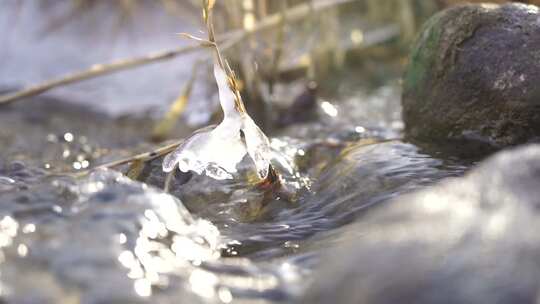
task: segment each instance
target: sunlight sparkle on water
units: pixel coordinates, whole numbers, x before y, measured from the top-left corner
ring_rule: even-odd
[[[121,244],[125,244],[127,242],[127,238],[125,234],[124,233],[120,233],[118,236],[118,242]]]
[[[35,232],[36,230],[36,225],[31,223],[30,224],[26,224],[24,227],[23,225],[22,232],[26,234]]]
[[[152,293],[151,284],[148,280],[144,279],[139,279],[134,282],[134,289],[137,294],[142,297],[147,297],[151,296]]]
[[[327,101],[325,101],[321,103],[321,107],[324,112],[328,115],[332,117],[336,117],[338,115],[338,111],[336,107],[331,103]]]
[[[17,252],[20,257],[26,257],[28,253],[28,248],[27,246],[23,244],[19,244],[17,248]]]
[[[124,250],[118,256],[118,260],[128,271],[127,276],[134,280],[134,290],[140,297],[147,297],[152,295],[152,287],[157,286],[164,286],[168,284],[168,274],[176,272],[180,269],[185,272],[190,270],[192,266],[191,261],[196,259],[200,262],[219,257],[219,252],[217,248],[219,232],[215,226],[206,221],[192,219],[182,205],[172,196],[162,193],[153,193],[146,196],[152,207],[144,210],[140,218],[141,226],[135,242],[135,247],[131,250]],[[201,281],[196,278],[202,274],[195,273],[192,280],[199,290],[207,290],[204,288],[210,288],[214,291],[211,296],[217,296],[213,282],[210,287],[200,286]],[[128,243],[128,235],[122,234],[116,234],[117,240],[122,244]],[[227,294],[223,298],[227,301]]]
[[[195,269],[192,273],[189,278],[189,282],[191,286],[192,291],[198,295],[202,297],[209,298],[213,298],[215,295],[215,287],[219,282],[218,277],[210,272],[199,269]]]
[[[13,238],[17,235],[17,231],[19,227],[19,224],[13,218],[9,216],[5,216],[1,221],[0,219],[0,247],[6,247],[11,245],[12,243]]]
[[[233,299],[232,294],[228,288],[222,287],[218,289],[218,298],[224,303],[231,303]]]
[[[66,133],[65,133],[63,137],[66,142],[72,142],[74,138],[73,134],[68,132]]]

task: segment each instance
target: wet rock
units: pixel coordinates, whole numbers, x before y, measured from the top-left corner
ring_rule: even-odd
[[[540,91],[537,84],[540,80],[540,54],[538,50],[540,46],[540,36],[539,9],[535,6],[515,3],[503,5],[465,5],[446,10],[433,17],[426,24],[421,35],[413,48],[410,58],[410,63],[404,76],[403,113],[407,133],[412,137],[431,140],[462,139],[484,142],[496,146],[506,146],[536,140],[540,134]]]
[[[315,82],[311,82],[306,85],[305,90],[295,98],[291,106],[287,108],[280,111],[279,116],[277,120],[277,126],[283,127],[300,122],[304,122],[316,120],[317,116],[316,108],[317,104],[317,85]]]
[[[540,272],[537,266],[540,261],[540,236],[537,232],[540,227],[540,187],[540,145],[530,145],[500,153],[481,164],[464,177],[447,180],[433,187],[394,200],[374,210],[339,236],[332,237],[349,244],[339,249],[330,251],[323,260],[315,283],[301,303],[522,303],[533,303],[537,301],[540,283]]]

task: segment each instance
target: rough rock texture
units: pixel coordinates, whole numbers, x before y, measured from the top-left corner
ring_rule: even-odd
[[[406,132],[412,137],[431,140],[460,139],[472,139],[488,143],[495,146],[504,146],[536,140],[540,132],[540,38],[539,9],[535,6],[515,3],[503,5],[470,5],[458,6],[439,13],[427,22],[411,53],[409,66],[404,76],[403,115],[406,126]]]
[[[540,233],[540,145],[531,145],[500,153],[483,163],[464,177],[447,180],[431,188],[401,197],[374,210],[361,221],[349,228],[339,238],[349,245],[337,250],[330,250],[321,263],[322,267],[314,285],[300,303],[536,303],[539,297],[540,285]]]

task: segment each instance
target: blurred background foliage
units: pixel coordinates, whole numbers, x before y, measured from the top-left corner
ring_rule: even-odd
[[[358,78],[358,81],[377,81],[378,75],[386,73],[376,62],[395,62],[393,73],[398,73],[406,63],[409,45],[425,20],[444,7],[466,2],[455,0],[217,0],[215,8],[216,22],[215,27],[218,35],[227,38],[231,34],[241,32],[248,33],[225,54],[242,81],[243,94],[248,110],[265,130],[270,132],[299,118],[311,116],[305,113],[317,95],[333,96],[339,86],[340,77]],[[8,0],[0,5],[0,25],[3,20],[8,31],[0,50],[7,63],[0,75],[0,88],[22,87],[82,69],[90,64],[108,63],[111,59],[126,58],[192,43],[180,37],[176,33],[185,32],[204,37],[199,0],[76,0],[64,1],[46,0],[40,1]],[[202,58],[205,63],[196,68],[209,71],[208,56],[195,55],[130,72],[122,73],[57,91],[64,98],[93,104],[115,114],[142,114],[151,116],[159,121],[154,129],[167,130],[167,134],[152,134],[153,139],[165,139],[187,128],[183,124],[179,129],[164,125],[164,121],[176,123],[178,117],[183,116],[186,124],[196,127],[219,119],[220,111],[211,92],[215,90],[210,73],[200,73],[195,80],[193,64]],[[273,24],[261,31],[257,30],[261,24]],[[538,4],[538,0],[523,1]]]

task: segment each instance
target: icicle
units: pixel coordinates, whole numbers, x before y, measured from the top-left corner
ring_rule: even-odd
[[[195,133],[173,152],[166,156],[163,163],[163,171],[168,172],[174,170],[177,165],[180,170],[184,172],[192,171],[200,174],[204,173],[208,176],[217,179],[233,179],[233,173],[237,172],[236,166],[247,153],[254,163],[259,177],[263,180],[268,174],[270,151],[269,140],[247,113],[239,110],[238,105],[243,107],[242,100],[236,100],[237,96],[229,86],[229,78],[223,69],[216,63],[214,67],[214,75],[218,86],[220,103],[225,116],[222,122],[212,130],[206,130]]]

